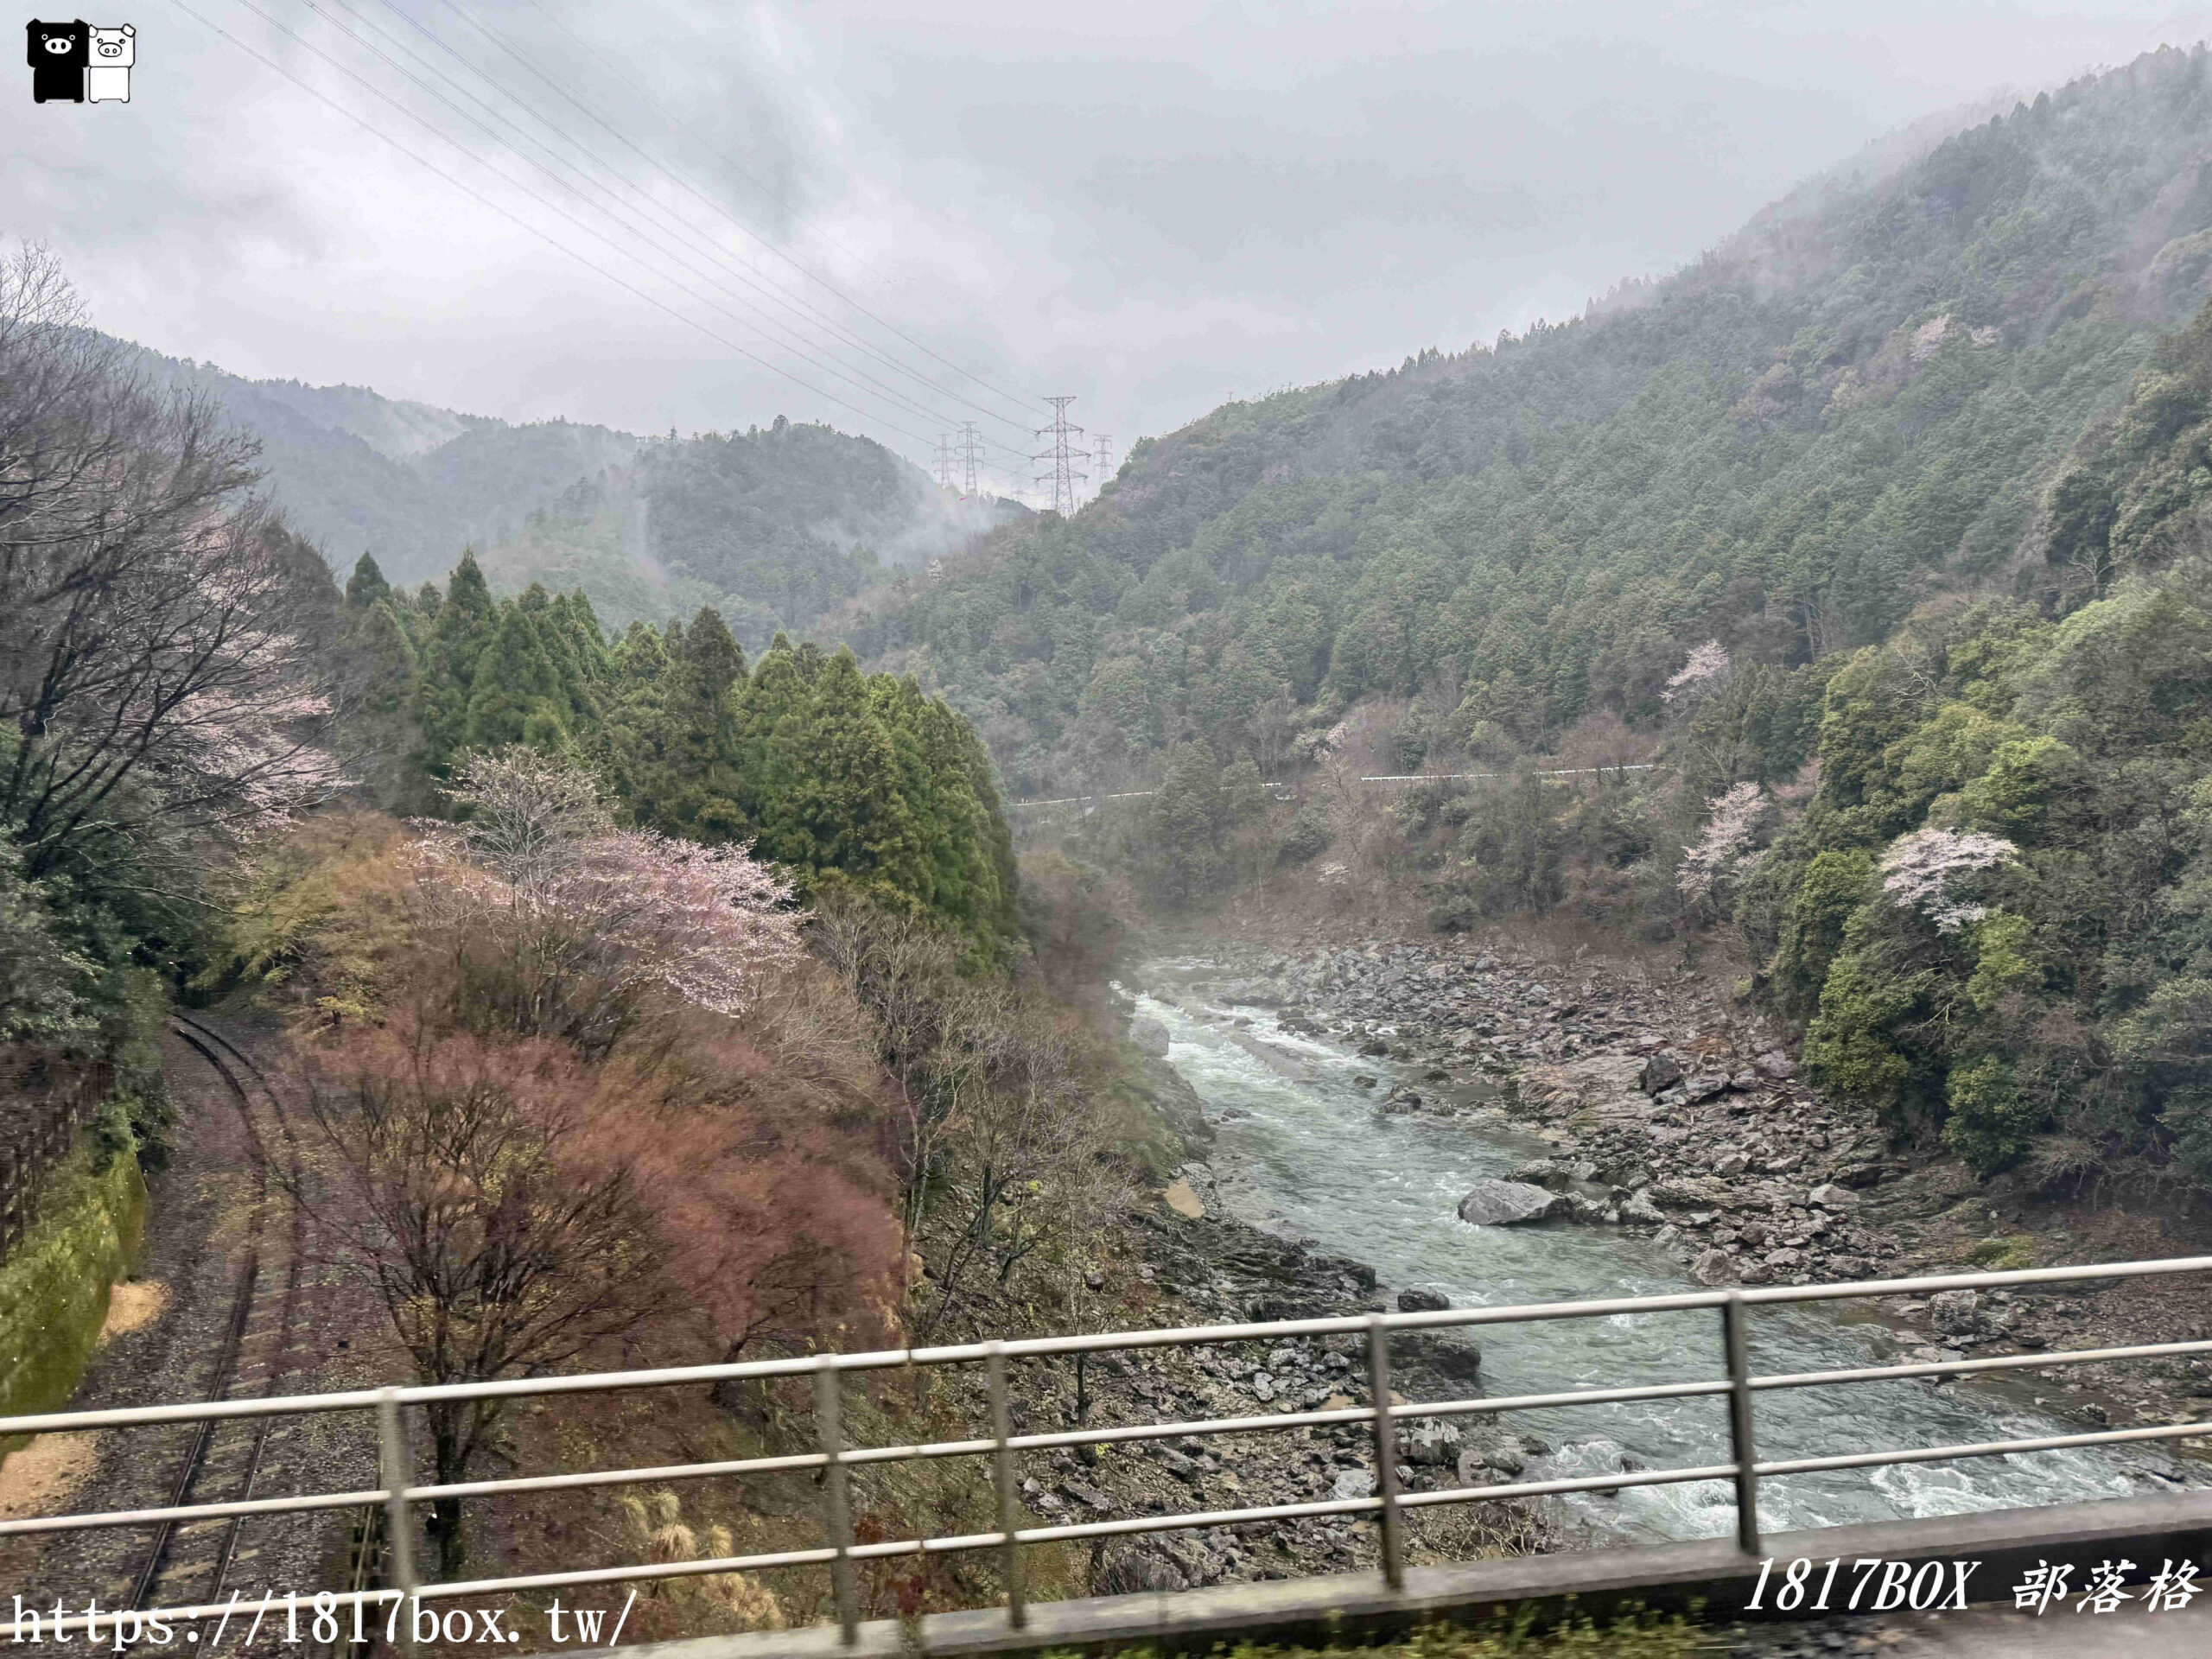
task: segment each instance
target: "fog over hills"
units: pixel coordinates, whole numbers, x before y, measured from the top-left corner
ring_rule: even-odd
[[[874,441],[782,419],[747,433],[651,438],[566,420],[521,424],[385,397],[369,388],[246,379],[215,367],[130,347],[149,376],[218,397],[230,419],[259,438],[265,492],[342,575],[365,552],[396,584],[442,580],[465,547],[474,547],[493,586],[517,592],[536,581],[561,592],[582,588],[609,626],[717,606],[741,640],[757,646],[779,628],[804,628],[828,609],[899,569],[917,568],[1025,510],[1012,503],[962,501]]]

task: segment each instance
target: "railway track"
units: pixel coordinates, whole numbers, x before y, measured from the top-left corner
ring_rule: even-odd
[[[175,1033],[207,1061],[233,1097],[253,1154],[255,1187],[230,1315],[213,1357],[206,1398],[227,1401],[270,1394],[296,1369],[308,1254],[308,1213],[271,1174],[280,1158],[286,1173],[296,1176],[301,1154],[283,1100],[252,1058],[213,1026],[183,1014],[171,1015]],[[162,1522],[148,1543],[132,1588],[130,1605],[139,1609],[219,1600],[250,1568],[257,1551],[241,1543],[245,1516],[187,1524]],[[289,1432],[270,1419],[201,1423],[166,1495],[169,1505],[234,1501],[253,1497],[274,1444]]]

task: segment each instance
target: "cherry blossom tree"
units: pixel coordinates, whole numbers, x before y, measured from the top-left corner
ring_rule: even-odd
[[[1950,933],[1987,915],[1987,906],[1961,896],[1958,890],[1963,877],[2015,864],[2018,849],[2007,840],[1984,833],[1924,828],[1898,838],[1884,855],[1879,864],[1885,890],[1900,907],[1924,913],[1941,933]]]
[[[567,1002],[566,988],[588,982],[594,1002],[617,1024],[642,992],[657,989],[710,1013],[737,1015],[803,953],[792,884],[740,845],[706,847],[646,831],[613,829],[589,772],[524,748],[498,756],[469,755],[451,796],[470,815],[460,826],[423,825],[410,852],[422,885],[440,916],[466,940],[486,944],[520,966],[531,986],[526,1027],[537,1030]]]
[[[1742,874],[1759,855],[1751,851],[1769,804],[1758,784],[1746,782],[1735,785],[1708,804],[1708,820],[1699,839],[1686,849],[1677,872],[1677,891],[1694,903],[1711,898],[1718,883],[1730,874]]]
[[[1732,677],[1732,664],[1729,653],[1716,638],[1693,648],[1683,667],[1667,680],[1661,696],[1674,710],[1683,711],[1711,695],[1724,689]]]

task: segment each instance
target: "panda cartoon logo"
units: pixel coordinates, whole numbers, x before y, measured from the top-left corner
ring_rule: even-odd
[[[28,25],[28,61],[33,71],[33,92],[35,102],[64,101],[82,104],[86,97],[86,74],[90,63],[90,29],[82,19],[66,23],[31,21]]]
[[[130,102],[130,73],[135,60],[135,27],[127,24],[112,28],[92,26],[90,30],[90,59],[86,76],[86,95],[89,102],[115,101]]]

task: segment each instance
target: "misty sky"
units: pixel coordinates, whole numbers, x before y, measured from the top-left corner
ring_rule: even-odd
[[[1022,476],[1043,394],[1075,393],[1072,418],[1126,446],[1230,399],[1376,366],[1571,313],[1622,277],[1671,270],[1798,181],[1922,118],[2212,35],[2212,11],[2080,2],[1855,0],[1808,3],[1157,4],[1038,6],[1033,0],[581,6],[569,0],[131,0],[87,22],[137,27],[131,103],[34,106],[22,62],[0,113],[0,237],[46,240],[62,252],[101,327],[249,376],[343,383],[514,420],[563,416],[643,431],[740,428],[783,413],[867,432],[925,461],[938,435],[973,418],[993,441],[991,482]]]

